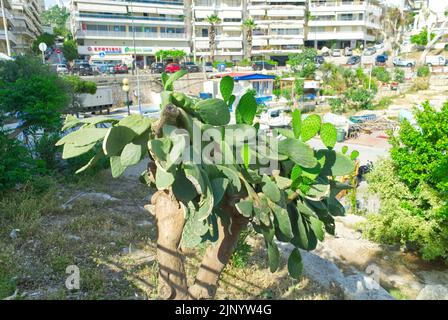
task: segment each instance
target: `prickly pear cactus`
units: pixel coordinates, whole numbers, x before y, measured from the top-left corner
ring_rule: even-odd
[[[170,76],[162,75],[165,90],[162,94],[162,117],[157,121],[138,115],[131,115],[121,120],[104,117],[89,118],[81,120],[71,116],[67,116],[63,130],[76,129],[62,138],[57,144],[63,146],[63,157],[67,159],[95,150],[96,154],[79,172],[87,169],[104,156],[109,158],[113,177],[119,177],[127,167],[135,164],[145,157],[149,157],[156,167],[155,174],[148,170],[142,173],[141,180],[159,190],[170,189],[183,208],[186,220],[182,236],[183,246],[194,247],[205,241],[214,242],[218,237],[217,220],[230,227],[232,217],[225,211],[223,203],[231,203],[242,216],[246,217],[254,230],[263,236],[266,244],[270,269],[273,273],[278,269],[280,261],[278,242],[291,243],[295,248],[290,255],[287,264],[290,275],[296,279],[301,275],[302,263],[299,249],[312,250],[323,240],[326,232],[333,234],[335,226],[333,216],[344,215],[344,208],[336,197],[340,190],[352,188],[338,181],[337,177],[351,174],[354,170],[354,159],[359,153],[353,153],[351,158],[332,149],[336,143],[336,130],[330,123],[323,124],[319,115],[311,115],[302,120],[298,109],[293,112],[292,129],[276,129],[273,137],[264,135],[254,121],[257,109],[256,101],[252,94],[244,94],[235,107],[235,123],[229,124],[231,118],[229,110],[235,102],[232,77],[223,77],[220,86],[222,99],[217,98],[201,100],[174,91],[173,83],[186,72],[179,72]],[[314,150],[306,142],[320,133],[325,149]],[[257,147],[251,145],[251,135],[256,137]],[[235,147],[231,142],[240,141],[240,148]],[[103,128],[98,125],[109,123],[110,128]]]

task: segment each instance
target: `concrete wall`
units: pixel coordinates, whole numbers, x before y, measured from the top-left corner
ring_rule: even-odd
[[[134,96],[133,91],[137,92],[137,77],[129,74],[130,75],[107,75],[100,77],[84,77],[85,80],[95,81],[98,86],[112,87],[112,93],[114,106],[118,107],[122,107],[126,100],[126,96],[122,89],[122,82],[125,77],[129,79],[130,92],[129,95],[135,104],[138,98]],[[139,76],[140,84],[141,104],[157,104],[158,102],[155,98],[163,89],[161,83],[160,75],[152,75],[144,74]],[[187,74],[187,75],[175,82],[175,90],[183,92],[192,95],[199,95],[203,90],[204,75],[201,73]]]

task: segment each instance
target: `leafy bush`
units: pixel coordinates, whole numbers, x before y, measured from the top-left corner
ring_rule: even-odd
[[[404,82],[405,74],[404,70],[403,70],[399,68],[394,68],[393,75],[393,80],[399,83],[403,83]]]
[[[389,72],[383,67],[374,67],[372,70],[372,76],[376,77],[379,81],[387,83],[391,80],[391,76]]]
[[[391,152],[391,157],[397,166],[400,179],[406,183],[411,188],[416,188],[420,183],[424,182],[441,192],[448,193],[448,157],[447,153],[448,145],[448,102],[446,102],[439,113],[426,101],[422,106],[423,110],[415,110],[415,117],[418,124],[418,128],[413,127],[409,122],[405,121],[401,124],[399,135],[391,137],[390,142],[392,146]]]
[[[409,188],[399,177],[396,164],[390,160],[382,160],[376,164],[373,171],[367,175],[369,190],[379,196],[381,203],[379,214],[371,214],[367,216],[368,220],[364,227],[364,233],[369,239],[381,243],[392,244],[399,243],[406,246],[410,249],[417,249],[425,260],[432,260],[440,258],[448,262],[448,208],[446,204],[446,200],[442,200],[439,195],[430,187],[423,183],[416,189]]]
[[[428,42],[428,35],[427,28],[425,28],[418,34],[412,35],[410,39],[411,41],[411,43],[421,46],[426,46]],[[430,37],[431,41],[435,36],[435,33],[431,33]]]
[[[20,143],[17,140],[9,138],[5,132],[0,131],[0,191],[11,188],[17,185],[17,184],[26,182],[31,177],[33,166],[33,162],[27,149]]]
[[[414,127],[407,121],[403,122],[397,135],[390,137],[391,148],[390,153],[391,159],[380,162],[368,176],[369,189],[381,197],[380,215],[371,215],[366,226],[367,236],[376,241],[387,243],[400,243],[419,250],[424,258],[430,260],[440,258],[448,261],[448,156],[446,152],[448,145],[448,102],[438,112],[426,102],[422,105],[423,110],[416,110],[415,117],[418,127]]]
[[[369,110],[373,108],[372,99],[373,101],[373,94],[367,90],[366,90],[362,88],[349,88],[344,94],[345,101],[347,102],[348,106],[349,109],[358,110]]]
[[[427,66],[420,66],[417,70],[417,76],[420,77],[428,77],[430,74],[430,68]]]
[[[329,99],[329,104],[333,113],[341,114],[346,112],[346,105],[342,99],[340,98],[335,98],[333,99]]]
[[[315,57],[317,56],[317,51],[313,48],[302,48],[302,52],[289,55],[289,59],[287,62],[298,76],[307,78],[312,76],[317,69],[315,61]]]

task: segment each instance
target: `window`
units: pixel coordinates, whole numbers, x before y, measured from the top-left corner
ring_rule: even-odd
[[[201,30],[202,34],[201,33],[202,37],[208,37],[208,29],[205,29],[205,28]]]
[[[157,33],[157,27],[145,27],[144,30],[145,33]]]
[[[125,31],[125,26],[113,26],[113,31],[118,32],[125,32],[126,30]]]

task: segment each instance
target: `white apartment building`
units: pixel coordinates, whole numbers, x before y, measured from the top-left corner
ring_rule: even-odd
[[[11,9],[10,0],[3,0],[3,10],[0,10],[0,52],[3,53],[8,54],[7,43],[9,43],[9,49],[11,53],[16,44],[18,42],[12,32],[14,26],[14,22],[13,18],[11,14]]]
[[[207,17],[213,14],[219,15],[221,22],[216,27],[216,45],[215,60],[222,61],[237,61],[243,59],[243,32],[242,28],[243,16],[243,8],[245,0],[192,0],[191,8],[192,16],[192,35],[191,35],[193,55],[198,60],[208,60],[210,55],[209,34],[210,25],[207,21]]]
[[[382,9],[376,0],[308,0],[308,26],[307,35],[308,45],[320,48],[324,46],[330,47],[335,44],[337,48],[343,48],[348,46],[353,48],[361,44],[365,46],[367,42],[375,41],[376,35],[381,27],[379,21]]]
[[[3,0],[4,6],[4,16],[0,9],[0,52],[7,53],[7,41],[8,39],[11,55],[14,55],[24,53],[29,50],[34,40],[42,33],[41,14],[44,8],[44,0]],[[7,38],[3,20],[5,20],[8,34]]]
[[[33,42],[39,35],[43,33],[41,15],[44,10],[44,0],[9,0],[11,4],[12,10],[11,14],[12,14],[14,22],[14,29],[13,31],[16,43],[13,51],[17,54],[24,53],[29,50]]]
[[[155,60],[155,53],[160,50],[180,49],[190,54],[190,48],[185,20],[186,13],[184,0],[135,0],[131,1],[119,0],[72,0],[70,7],[71,12],[70,23],[73,35],[78,44],[79,55],[96,60],[112,61],[116,60],[132,64],[132,57],[135,53],[138,65],[147,66]]]
[[[288,54],[299,52],[300,47],[304,44],[305,32],[306,0],[248,0],[247,11],[249,15],[255,22],[257,27],[253,32],[253,41],[252,56],[267,59],[277,60],[281,66],[288,60]]]

